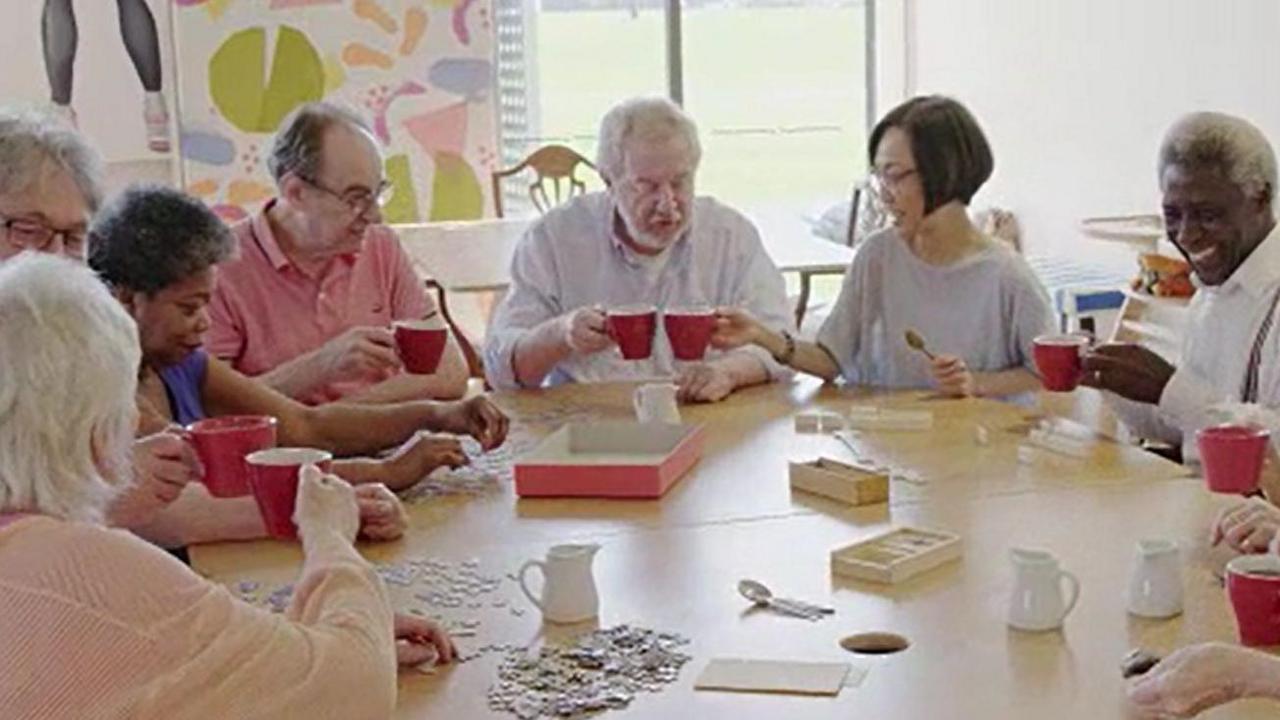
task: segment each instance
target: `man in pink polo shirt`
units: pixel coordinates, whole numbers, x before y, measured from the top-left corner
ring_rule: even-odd
[[[243,373],[257,377],[282,393],[314,405],[341,399],[355,402],[386,403],[425,398],[457,398],[465,392],[468,368],[455,340],[451,338],[437,372],[428,376],[403,373],[391,330],[393,321],[434,316],[436,309],[393,231],[381,223],[380,204],[387,190],[380,151],[366,123],[350,111],[328,103],[313,103],[296,110],[276,135],[268,162],[280,195],[233,229],[240,245],[238,258],[221,266],[210,310],[212,326],[207,349]]]

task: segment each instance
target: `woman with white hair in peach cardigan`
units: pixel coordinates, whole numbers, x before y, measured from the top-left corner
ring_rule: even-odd
[[[0,713],[7,717],[128,718],[287,717],[383,718],[395,707],[397,662],[416,665],[435,653],[448,661],[454,652],[450,639],[435,623],[393,614],[382,582],[352,546],[359,524],[353,489],[343,480],[308,467],[299,489],[295,516],[306,560],[288,613],[275,615],[242,602],[155,547],[129,533],[104,527],[101,518],[110,499],[129,484],[130,452],[136,423],[135,394],[140,355],[136,325],[93,273],[79,263],[30,252],[0,266],[0,639]]]

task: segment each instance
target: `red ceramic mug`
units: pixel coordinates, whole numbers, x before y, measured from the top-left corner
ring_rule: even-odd
[[[609,337],[617,343],[624,359],[637,360],[649,358],[652,352],[652,346],[656,325],[657,312],[653,305],[632,305],[608,309],[606,319],[606,327]]]
[[[277,441],[277,419],[269,416],[225,416],[198,421],[187,426],[185,435],[194,447],[205,470],[203,481],[210,494],[216,497],[237,497],[250,494],[248,476],[244,460],[245,456],[259,450],[274,447]]]
[[[325,451],[308,448],[273,448],[252,453],[244,459],[249,469],[249,482],[269,535],[274,538],[288,540],[297,539],[297,529],[293,520],[301,468],[307,464],[314,464],[323,472],[331,472],[332,455]]]
[[[1082,335],[1062,334],[1040,335],[1033,340],[1033,354],[1035,363],[1041,377],[1044,389],[1055,392],[1069,392],[1074,390],[1079,384],[1082,373],[1081,356],[1090,343],[1089,338]]]
[[[401,321],[394,323],[393,330],[398,353],[407,372],[415,374],[431,374],[436,372],[448,340],[448,332],[439,319]]]
[[[1227,594],[1235,616],[1240,641],[1244,645],[1254,647],[1280,645],[1280,557],[1264,554],[1239,556],[1227,564],[1226,573]]]
[[[688,361],[701,360],[704,356],[716,325],[716,317],[713,309],[703,306],[676,308],[663,311],[664,328],[675,359]]]
[[[1210,491],[1222,493],[1243,494],[1253,492],[1258,487],[1269,441],[1269,431],[1258,426],[1226,424],[1205,428],[1197,432],[1197,444],[1205,478]]]

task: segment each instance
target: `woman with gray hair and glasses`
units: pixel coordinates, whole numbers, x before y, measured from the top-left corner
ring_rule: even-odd
[[[359,518],[351,486],[308,466],[299,487],[295,517],[306,561],[288,612],[281,616],[246,604],[132,534],[103,527],[102,518],[111,497],[129,485],[130,450],[137,417],[135,398],[137,370],[142,357],[136,325],[90,270],[75,261],[28,253],[0,266],[0,638],[0,707],[6,717],[206,718],[211,717],[387,717],[395,706],[397,662],[416,665],[434,654],[450,659],[453,645],[439,628],[420,619],[393,615],[381,579],[353,548]]]

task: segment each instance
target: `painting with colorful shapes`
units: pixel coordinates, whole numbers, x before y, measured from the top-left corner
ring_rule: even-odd
[[[304,103],[325,99],[346,105],[364,115],[382,148],[391,192],[383,216],[391,223],[482,218],[492,205],[487,179],[496,161],[496,110],[488,91],[494,39],[486,18],[491,0],[272,0],[267,3],[238,0],[184,0],[175,4],[176,21],[181,169],[186,189],[209,204],[225,220],[242,218],[272,196],[273,184],[265,163],[271,136],[288,114]]]

